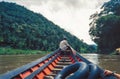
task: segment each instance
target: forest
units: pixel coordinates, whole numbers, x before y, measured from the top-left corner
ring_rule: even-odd
[[[46,18],[42,15],[29,10],[23,6],[21,6],[15,3],[1,2],[0,3],[0,47],[7,47],[17,49],[26,49],[24,50],[28,49],[33,50],[50,51],[57,50],[55,49],[59,48],[59,42],[65,37],[66,37],[71,46],[76,50],[80,52],[88,53],[91,52],[95,52],[96,48],[97,47],[93,45],[89,45],[82,41],[72,34],[63,29],[59,26],[55,24],[51,21]]]
[[[91,15],[90,19],[92,19],[92,22],[90,23],[91,29],[90,27],[89,34],[90,34],[92,39],[98,46],[98,52],[101,53],[107,53],[105,54],[113,52],[118,48],[120,48],[120,0],[111,0],[103,4],[102,8],[101,6],[102,11],[99,13],[97,12],[92,15]]]

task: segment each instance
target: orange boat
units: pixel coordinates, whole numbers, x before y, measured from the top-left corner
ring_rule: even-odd
[[[61,52],[60,49],[57,49],[57,50],[48,55],[45,56],[33,62],[27,64],[21,67],[11,71],[4,74],[0,75],[0,79],[116,79],[115,77],[111,75],[109,76],[104,76],[103,71],[104,73],[104,70],[96,65],[89,61],[83,57],[78,53],[76,51],[76,55],[71,52],[70,52],[66,55]]]

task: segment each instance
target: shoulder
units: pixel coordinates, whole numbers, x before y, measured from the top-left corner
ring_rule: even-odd
[[[69,42],[67,40],[63,40],[60,42]]]
[[[67,41],[68,40],[64,40],[62,41],[66,43]]]

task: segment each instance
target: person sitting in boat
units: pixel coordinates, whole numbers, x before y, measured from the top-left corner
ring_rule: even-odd
[[[118,79],[120,79],[120,74],[115,73],[109,70],[105,70],[104,73],[106,76],[109,75],[113,75]]]
[[[62,41],[60,42],[59,47],[61,50],[61,52],[65,53],[64,54],[69,51],[70,51],[70,45],[68,43],[67,38],[64,37]]]
[[[67,38],[64,37],[62,41],[60,42],[59,47],[61,50],[61,52],[65,53],[63,54],[68,54],[68,52],[70,52],[74,53],[75,51],[68,43]]]

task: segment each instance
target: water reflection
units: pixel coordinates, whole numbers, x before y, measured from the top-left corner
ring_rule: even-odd
[[[95,64],[99,64],[98,58],[98,54],[81,54],[81,55],[90,61]]]
[[[84,57],[87,58],[87,59],[95,64],[99,65],[100,67],[104,69],[108,69],[112,71],[117,71],[115,72],[120,73],[120,55],[105,55],[91,54],[80,54]]]

